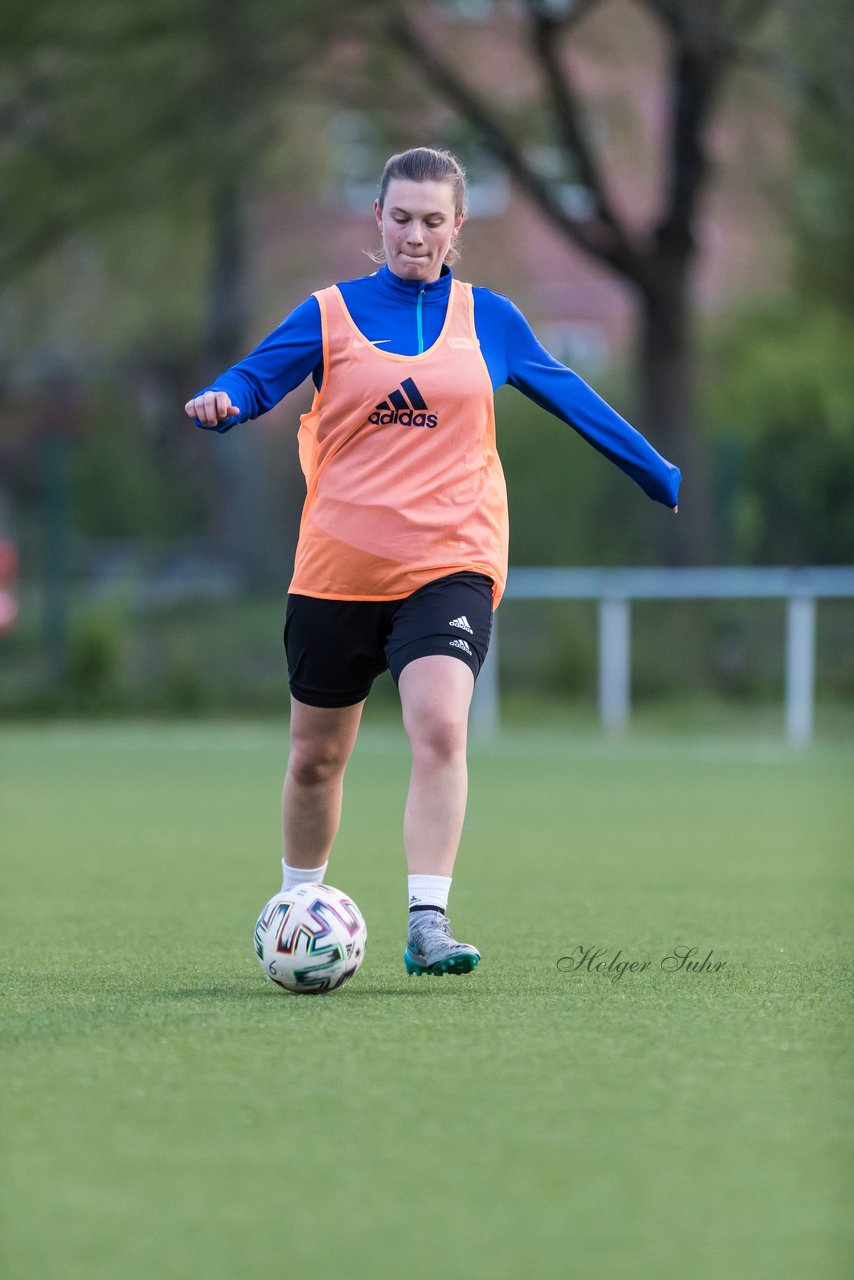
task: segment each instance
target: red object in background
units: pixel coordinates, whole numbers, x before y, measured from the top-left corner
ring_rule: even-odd
[[[17,580],[19,559],[16,545],[9,538],[0,538],[0,633],[10,630],[15,623],[18,613],[18,601],[15,588]]]

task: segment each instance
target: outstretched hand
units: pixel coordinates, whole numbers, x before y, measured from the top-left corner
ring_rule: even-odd
[[[674,512],[672,513],[678,513],[678,505],[676,505],[670,509]]]
[[[241,410],[236,406],[232,404],[227,392],[209,391],[187,402],[184,409],[187,416],[198,421],[204,425],[214,427],[220,422],[240,414]]]

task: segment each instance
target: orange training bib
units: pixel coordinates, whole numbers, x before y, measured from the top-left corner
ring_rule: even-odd
[[[401,356],[376,348],[357,329],[336,286],[316,292],[322,321],[324,376],[310,412],[301,417],[298,441],[307,490],[290,592],[321,598],[371,600],[403,598],[435,578],[459,571],[478,571],[493,578],[493,603],[497,607],[507,579],[508,525],[506,486],[496,447],[492,386],[475,331],[472,286],[453,281],[443,330],[434,345],[419,356]]]

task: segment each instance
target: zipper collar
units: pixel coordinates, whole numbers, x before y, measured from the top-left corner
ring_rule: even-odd
[[[376,272],[376,278],[387,292],[398,298],[417,303],[421,300],[429,305],[449,298],[453,276],[451,269],[443,263],[439,278],[431,282],[412,280],[405,280],[397,276],[385,265]]]
[[[424,350],[423,321],[423,301],[426,290],[426,284],[422,282],[417,296],[416,317],[418,348],[418,355],[423,354]]]

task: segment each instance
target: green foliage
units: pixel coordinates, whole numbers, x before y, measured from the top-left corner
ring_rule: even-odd
[[[548,415],[515,391],[500,392],[497,398],[498,445],[507,481],[510,508],[511,564],[572,565],[647,563],[653,561],[656,524],[668,514],[662,506],[652,503],[635,484],[591,448],[570,427]]]
[[[803,165],[798,181],[795,214],[796,246],[796,267],[798,286],[804,296],[830,303],[850,315],[854,314],[854,241],[850,232],[854,215],[854,135],[851,128],[841,128],[838,121],[831,122],[811,116],[801,127],[801,146]]]
[[[854,321],[829,308],[804,310],[788,303],[753,308],[734,318],[711,348],[705,403],[707,418],[719,446],[719,457],[730,457],[732,475],[725,479],[723,501],[731,508],[730,549],[735,560],[760,563],[844,563],[854,559],[854,363]]]
[[[68,672],[68,680],[71,691],[80,695],[85,703],[115,702],[119,687],[120,666],[126,633],[120,617],[114,610],[94,610],[86,614],[71,633]]]
[[[206,708],[206,693],[199,668],[198,653],[191,640],[181,637],[168,648],[162,683],[162,695],[166,707],[178,714],[198,714]]]
[[[72,468],[73,518],[76,531],[89,536],[118,537],[148,535],[162,528],[161,519],[165,516],[169,520],[170,507],[149,451],[135,432],[126,427],[117,429],[97,428],[86,433],[74,451]]]
[[[850,315],[854,314],[854,239],[851,234],[854,206],[854,32],[851,5],[845,0],[789,0],[790,41],[800,89],[795,101],[794,135],[798,151],[798,171],[791,202],[795,244],[796,281],[800,295],[814,302],[827,303]]]
[[[0,15],[0,108],[5,132],[0,157],[0,283],[15,276],[74,231],[101,230],[145,211],[186,210],[188,199],[209,198],[220,176],[237,172],[251,182],[257,158],[271,146],[273,127],[285,126],[282,102],[293,98],[301,73],[325,50],[331,30],[347,11],[341,0],[252,0],[236,8],[229,0],[154,0],[142,7],[133,0],[83,0],[74,6],[46,0],[34,11],[16,12],[17,3]]]
[[[117,388],[102,388],[102,402],[93,404],[93,416],[77,438],[71,456],[71,520],[73,532],[90,537],[119,538],[139,538],[154,543],[197,531],[202,526],[204,502],[203,486],[180,451],[182,421],[166,422],[165,439],[151,438],[134,413],[115,414],[110,407],[118,393]]]

